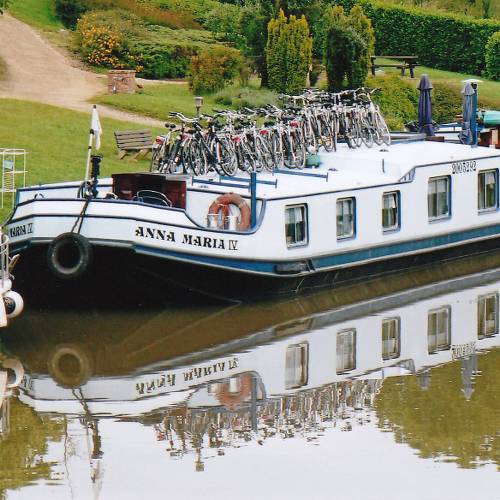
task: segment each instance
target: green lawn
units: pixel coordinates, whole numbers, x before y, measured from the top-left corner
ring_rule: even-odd
[[[28,170],[27,185],[49,182],[77,180],[84,178],[90,123],[90,105],[88,114],[65,110],[56,107],[23,101],[0,99],[0,148],[17,148],[26,149],[28,153],[27,166]],[[101,150],[97,153],[103,155],[102,170],[103,177],[115,172],[126,171],[139,171],[149,169],[149,159],[136,162],[128,158],[118,160],[113,131],[120,130],[144,129],[144,125],[117,121],[101,117],[103,130]],[[5,208],[0,214],[0,220],[4,220],[9,212]],[[153,134],[159,133],[159,130],[152,130]]]
[[[500,110],[500,82],[491,81],[484,78],[473,75],[458,73],[435,69],[423,66],[418,66],[415,70],[415,85],[418,85],[418,80],[422,74],[427,74],[432,82],[440,82],[460,90],[463,86],[462,80],[473,78],[479,79],[483,81],[478,88],[478,94],[481,107]],[[384,73],[397,72],[401,71],[396,68],[383,68]],[[380,61],[390,62],[394,61],[380,59]],[[410,80],[408,76],[403,78]],[[407,70],[407,76],[409,74]]]
[[[8,11],[14,16],[24,22],[33,26],[46,30],[57,31],[63,27],[61,23],[56,17],[54,7],[54,0],[11,0],[11,1]]]
[[[195,116],[196,112],[194,104],[194,96],[190,91],[187,83],[173,83],[150,86],[145,86],[141,93],[131,94],[125,94],[103,95],[93,99],[93,102],[103,104],[163,120],[171,120],[168,116],[169,112],[174,111],[181,112],[188,116]],[[201,112],[212,113],[214,107],[217,109],[225,106],[215,103],[213,96],[204,96],[204,103]]]

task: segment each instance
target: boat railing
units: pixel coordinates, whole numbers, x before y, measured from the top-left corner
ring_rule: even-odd
[[[9,266],[9,239],[7,235],[3,233],[0,233],[0,283],[3,290],[6,280],[10,279]]]
[[[219,180],[213,179],[209,179],[203,178],[199,179],[195,177],[192,177],[192,184],[206,184],[229,187],[245,189],[246,190],[251,190],[251,179],[247,178],[241,177],[228,176],[220,175]],[[260,184],[271,185],[277,188],[278,182],[278,178],[272,181],[260,179],[257,178],[255,183]]]

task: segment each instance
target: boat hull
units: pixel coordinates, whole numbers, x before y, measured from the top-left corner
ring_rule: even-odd
[[[484,240],[464,243],[460,245],[362,263],[294,275],[272,275],[252,273],[204,265],[197,262],[176,260],[137,253],[129,249],[95,246],[93,264],[84,276],[69,280],[61,280],[52,275],[46,265],[47,244],[32,245],[23,251],[23,256],[16,270],[16,284],[21,293],[30,295],[38,301],[42,298],[50,303],[57,297],[65,302],[75,300],[75,305],[85,301],[85,296],[100,297],[107,303],[122,306],[127,304],[127,297],[133,304],[137,303],[137,294],[144,296],[144,304],[157,305],[166,301],[191,301],[211,299],[229,301],[252,301],[274,297],[302,294],[321,289],[333,288],[412,269],[438,262],[443,262],[474,255],[481,259],[487,258],[487,253],[500,248],[500,236]]]

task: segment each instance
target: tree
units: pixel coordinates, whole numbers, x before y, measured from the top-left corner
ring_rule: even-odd
[[[486,19],[490,18],[491,16],[491,0],[482,0],[482,17]]]
[[[56,13],[59,18],[62,22],[64,26],[72,29],[75,28],[79,18],[86,12],[90,9],[83,0],[55,0],[55,7]]]
[[[256,70],[261,78],[261,87],[267,87],[268,83],[268,79],[265,48],[266,50],[268,23],[276,13],[274,2],[262,0],[251,0],[244,5],[239,22],[239,30],[241,35],[245,41],[245,47],[242,48],[244,54],[252,60]]]
[[[328,87],[329,91],[334,92],[338,91],[345,87],[344,82],[347,81],[347,86],[353,88],[358,87],[363,85],[367,75],[359,61],[363,61],[366,57],[366,44],[359,34],[349,27],[345,25],[340,24],[338,25],[333,25],[328,32],[327,45],[325,55],[325,63],[328,80]]]
[[[342,89],[345,81],[351,87],[363,86],[369,71],[370,56],[375,52],[375,36],[371,21],[364,13],[360,5],[354,5],[348,16],[341,6],[333,6],[327,9],[323,18],[317,27],[316,36],[316,51],[322,53],[327,71],[329,90],[334,91]]]
[[[266,61],[270,88],[277,91],[287,93],[295,93],[305,85],[312,58],[312,40],[309,33],[309,27],[306,19],[303,15],[299,20],[292,14],[288,19],[281,9],[278,17],[271,20],[268,25],[268,38],[266,48]]]

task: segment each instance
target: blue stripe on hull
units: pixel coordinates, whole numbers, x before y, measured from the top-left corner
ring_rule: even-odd
[[[444,246],[465,243],[478,239],[486,238],[500,234],[500,225],[496,225],[466,231],[451,233],[444,235],[418,240],[377,247],[369,249],[349,252],[342,254],[332,255],[311,260],[317,269],[341,265],[362,263],[363,261],[390,257],[393,256],[403,256],[407,254],[425,250],[436,250]]]
[[[413,241],[376,247],[368,249],[348,252],[310,259],[304,258],[296,262],[311,261],[313,270],[320,271],[341,266],[362,264],[366,261],[384,259],[394,257],[402,257],[411,253],[416,253],[424,251],[437,250],[448,245],[466,244],[475,240],[489,238],[500,234],[500,225],[485,227],[464,231]],[[171,258],[198,263],[210,266],[216,266],[245,272],[262,273],[277,275],[275,266],[284,262],[282,261],[260,261],[232,259],[197,255],[151,248],[144,246],[136,246],[135,248],[138,253]]]

